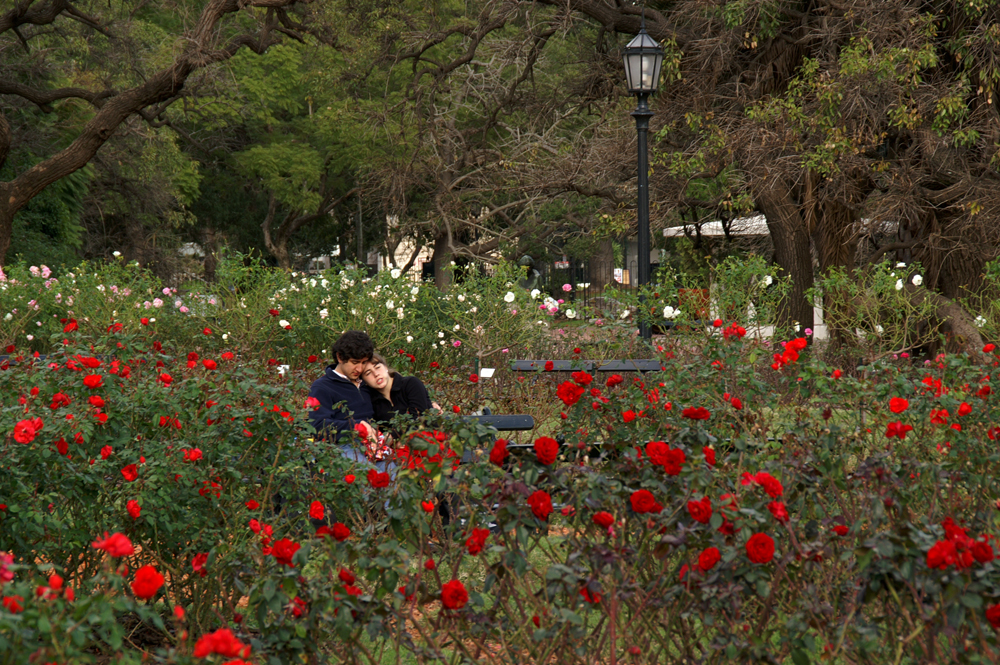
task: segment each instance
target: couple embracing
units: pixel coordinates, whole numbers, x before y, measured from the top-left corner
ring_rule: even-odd
[[[393,371],[382,356],[375,353],[372,339],[362,331],[351,330],[343,333],[331,348],[331,355],[337,362],[327,367],[324,374],[312,384],[309,395],[320,403],[309,415],[318,437],[337,443],[345,456],[359,463],[373,463],[379,471],[386,471],[391,459],[391,435],[380,432],[398,413],[418,417],[430,408],[438,408],[431,402],[424,384],[416,377],[401,375]],[[367,443],[364,451],[342,440],[349,439],[350,430],[357,430]]]

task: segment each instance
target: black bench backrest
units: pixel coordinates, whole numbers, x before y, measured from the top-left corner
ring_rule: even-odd
[[[553,362],[552,371],[581,371],[618,372],[640,372],[659,371],[664,369],[659,359],[624,359],[618,360],[592,361],[588,360],[555,360],[551,361],[539,360],[515,360],[511,362],[511,370],[521,372],[544,370],[547,362]]]

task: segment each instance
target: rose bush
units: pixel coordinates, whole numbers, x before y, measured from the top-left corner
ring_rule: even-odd
[[[314,370],[277,373],[265,357],[202,330],[182,342],[139,320],[95,326],[81,317],[52,334],[44,361],[18,349],[0,372],[0,552],[0,653],[15,661],[76,662],[113,658],[188,663],[209,655],[260,662],[379,662],[404,650],[413,660],[568,662],[576,660],[686,662],[990,662],[1000,654],[1000,574],[996,567],[1000,411],[991,387],[998,361],[994,351],[916,361],[885,358],[859,369],[831,367],[795,337],[782,347],[723,332],[674,336],[658,351],[664,372],[612,377],[539,371],[509,381],[548,405],[537,431],[519,447],[446,411],[417,423],[398,422],[405,444],[394,480],[344,460],[332,445],[310,439],[305,394]],[[441,354],[415,357],[432,389],[446,381],[444,346]],[[452,372],[468,393],[468,371]]]

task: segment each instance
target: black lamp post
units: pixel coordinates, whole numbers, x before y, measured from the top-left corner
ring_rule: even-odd
[[[644,18],[641,29],[634,39],[624,48],[623,57],[629,93],[637,96],[638,105],[631,115],[635,117],[638,135],[638,277],[640,287],[650,282],[650,248],[647,139],[650,118],[653,114],[648,107],[648,96],[657,90],[664,52],[657,42],[650,37],[644,28]],[[651,330],[649,324],[641,323],[639,329],[644,340],[651,340]]]

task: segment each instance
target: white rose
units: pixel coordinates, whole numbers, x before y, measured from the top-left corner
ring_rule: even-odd
[[[417,286],[413,286],[410,291],[411,295],[417,295],[419,292],[419,287]]]
[[[114,257],[119,257],[121,256],[121,252],[119,251],[114,251],[113,254]]]
[[[984,316],[978,315],[974,321],[974,324],[978,327],[982,327],[987,324],[987,320],[983,317]]]
[[[906,266],[905,262],[897,262],[895,267],[898,268],[905,268]]]
[[[766,275],[768,276],[765,276],[763,281],[766,286],[770,286],[773,282],[773,277],[770,275]]]
[[[464,302],[466,299],[464,295],[463,294],[459,294],[457,297],[458,301],[460,302]]]
[[[565,313],[566,317],[570,319],[574,319],[576,318],[576,314],[575,310],[571,309],[567,309]]]
[[[386,304],[387,308],[387,309],[391,310],[395,309],[395,304],[393,300],[388,300]]]
[[[407,343],[412,343],[414,339],[412,335],[407,335],[406,338]]]
[[[445,337],[445,333],[440,331],[438,332],[438,336],[439,338],[443,338]]]
[[[28,341],[32,341],[34,338],[34,336],[30,334],[29,333],[26,337]]]
[[[458,324],[456,324],[453,328],[454,331],[459,331],[460,329],[460,325]]]
[[[663,317],[667,319],[672,319],[676,317],[679,312],[672,307],[668,305],[668,306],[664,307],[663,313]]]
[[[222,338],[224,341],[228,340],[229,335],[228,333],[224,333],[222,336]]]
[[[622,312],[620,319],[626,319],[630,316],[630,311],[627,309]]]
[[[913,276],[911,281],[914,286],[918,286],[918,287],[922,285],[923,279],[921,275],[917,274]]]
[[[902,279],[897,279],[896,283],[895,284],[895,290],[899,291],[903,289],[903,283]]]
[[[327,309],[325,308],[321,310],[320,309],[319,314],[321,319],[323,319],[327,318],[329,314]]]
[[[530,297],[533,299],[537,299],[541,292],[537,289],[533,289],[530,293]]]
[[[400,269],[396,268],[395,268],[390,271],[390,276],[394,279],[398,279],[401,275],[402,274]]]
[[[280,320],[279,322],[279,326],[283,328],[285,328],[291,324],[286,320]]]
[[[405,315],[404,310],[403,308],[399,308],[396,310],[397,318],[399,319],[403,319]]]
[[[880,335],[884,332],[884,328],[880,325],[876,325],[875,328],[875,332],[879,335]]]
[[[9,321],[12,320],[13,317],[11,313],[7,313],[4,318],[5,321]]]
[[[508,291],[505,295],[504,297],[504,301],[508,303],[511,303],[515,301],[516,295],[512,292]]]

